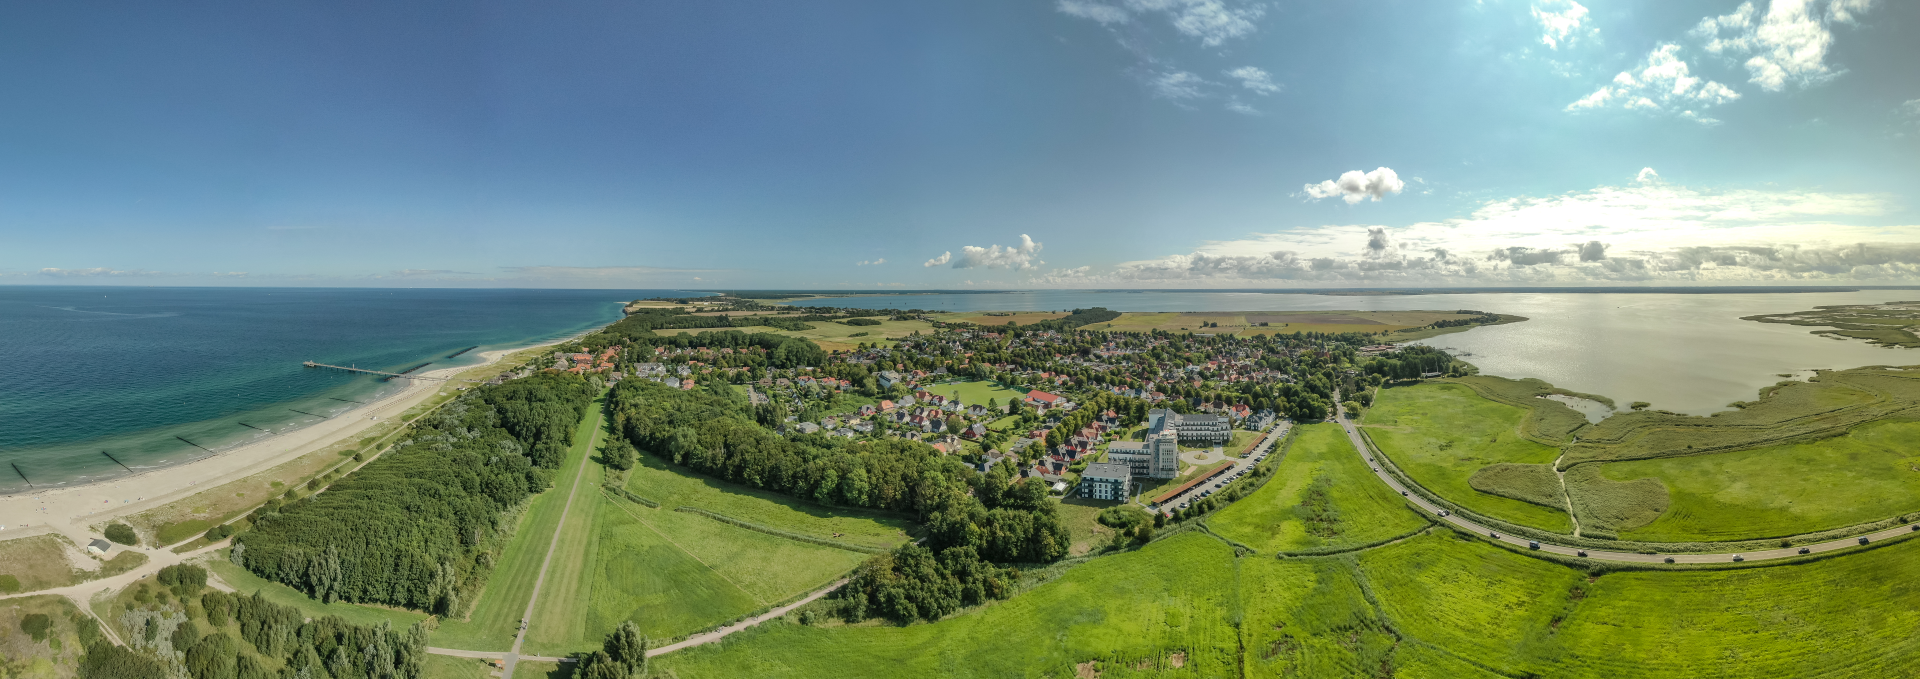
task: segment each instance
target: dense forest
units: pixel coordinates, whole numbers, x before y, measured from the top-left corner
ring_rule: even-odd
[[[270,503],[259,512],[251,529],[236,536],[230,559],[264,578],[294,587],[326,603],[337,600],[380,604],[455,615],[484,582],[499,544],[512,528],[502,513],[550,484],[552,469],[560,464],[576,426],[595,395],[585,379],[577,375],[549,372],[497,385],[476,388],[417,422],[393,449],[320,492],[282,506]]]
[[[1071,539],[1041,481],[1032,478],[1015,485],[1003,469],[984,475],[923,443],[904,439],[850,440],[816,434],[781,437],[756,423],[743,399],[671,389],[650,381],[626,380],[614,388],[609,399],[615,430],[642,451],[706,474],[824,504],[873,508],[914,514],[930,527],[929,546],[936,549],[960,546],[975,548],[982,558],[1001,563],[1054,561],[1064,554]]]

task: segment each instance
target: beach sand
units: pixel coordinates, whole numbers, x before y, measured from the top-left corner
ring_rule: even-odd
[[[556,345],[567,340],[480,353],[482,364],[422,372],[422,377],[440,377],[449,381],[415,379],[393,394],[322,421],[191,462],[84,485],[43,490],[0,497],[0,541],[47,533],[60,533],[81,547],[100,535],[92,527],[103,527],[113,518],[132,515],[188,497],[203,490],[261,473],[344,440],[351,440],[373,426],[384,423],[442,391],[475,385],[451,379],[461,373],[491,365],[508,355],[534,347]],[[142,551],[156,550],[162,546],[143,545]]]

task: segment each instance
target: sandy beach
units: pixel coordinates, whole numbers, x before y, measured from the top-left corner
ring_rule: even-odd
[[[89,527],[104,524],[111,518],[130,515],[167,504],[203,490],[266,471],[333,444],[359,436],[371,427],[388,421],[443,390],[472,385],[450,380],[460,373],[496,363],[505,356],[532,347],[556,345],[567,339],[532,346],[481,352],[479,364],[422,372],[420,377],[442,379],[409,379],[402,389],[383,398],[313,424],[282,433],[191,462],[84,485],[43,490],[0,498],[0,541],[47,533],[60,533],[81,547],[100,535]]]

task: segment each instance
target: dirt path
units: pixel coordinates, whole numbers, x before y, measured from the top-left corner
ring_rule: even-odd
[[[819,599],[846,584],[848,580],[842,579],[810,594],[804,598],[790,604],[776,608],[753,618],[708,632],[692,636],[680,642],[649,650],[645,653],[649,658],[687,648],[716,642],[728,636],[760,624],[768,620],[783,616],[795,608]]]
[[[1497,532],[1451,513],[1441,516],[1442,509],[1418,495],[1414,495],[1394,477],[1384,470],[1385,461],[1375,462],[1374,457],[1385,457],[1371,448],[1342,410],[1336,410],[1336,419],[1378,479],[1403,496],[1411,504],[1441,520],[1489,539],[1526,549],[1533,549],[1565,556],[1586,558],[1603,561],[1647,563],[1728,563],[1737,559],[1743,561],[1761,561],[1793,558],[1801,555],[1798,550],[1804,547],[1811,555],[1859,546],[1862,539],[1872,542],[1891,538],[1920,530],[1920,526],[1898,526],[1866,535],[1795,547],[1781,548],[1739,553],[1647,554],[1580,549],[1544,542],[1532,548],[1527,539]]]
[[[553,554],[565,529],[567,518],[586,470],[591,463],[589,458],[581,461],[569,490],[568,495],[536,580],[526,609],[510,650],[503,655],[504,663],[501,679],[511,679],[532,617],[553,558]],[[602,398],[596,398],[594,404],[595,408],[590,416],[594,422],[586,446],[586,454],[590,458],[594,445],[600,438],[604,426],[602,406]]]
[[[1564,472],[1560,465],[1565,455],[1564,449],[1561,454],[1552,464],[1562,490],[1563,498],[1572,526],[1572,536],[1581,538],[1581,527],[1573,506],[1568,488],[1564,476]]]

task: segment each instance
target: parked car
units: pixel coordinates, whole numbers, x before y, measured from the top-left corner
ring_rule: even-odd
[[[1810,553],[1810,549],[1806,547],[1803,547],[1798,550],[1797,554],[1805,555]]]

